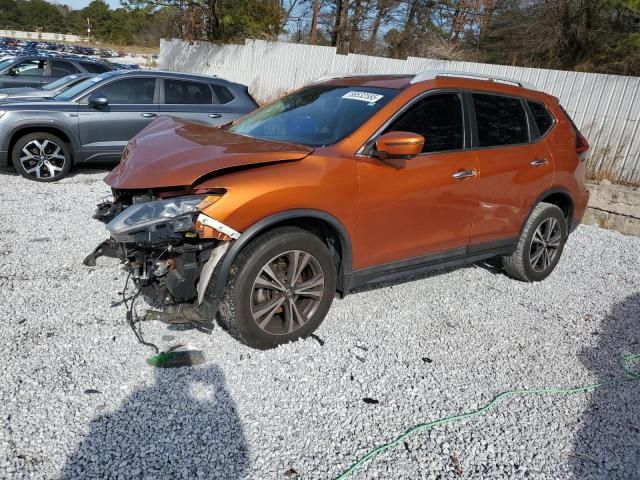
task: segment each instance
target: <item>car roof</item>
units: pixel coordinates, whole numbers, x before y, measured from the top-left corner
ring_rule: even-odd
[[[519,80],[467,72],[441,71],[426,71],[415,74],[385,75],[357,74],[330,74],[322,77],[314,82],[328,85],[345,86],[362,86],[398,89],[403,90],[417,84],[429,82],[437,88],[444,88],[449,87],[469,89],[478,89],[492,91],[498,93],[505,93],[518,95],[531,94],[540,97],[549,97],[544,93],[539,91],[535,86]]]
[[[331,74],[320,78],[317,82],[322,82],[329,85],[360,86],[364,86],[384,88],[403,89],[409,85],[413,75],[358,75],[356,74],[343,76]]]
[[[52,56],[37,54],[39,55],[29,55],[17,54],[11,56],[13,60],[31,60],[35,59],[50,60],[77,61],[76,62],[90,63],[102,65],[106,64],[91,58],[78,57],[70,56]]]
[[[134,70],[115,70],[101,74],[102,78],[110,78],[116,76],[138,76],[161,77],[165,77],[206,81],[215,80],[222,83],[233,85],[235,83],[216,76],[209,76],[163,70],[149,70],[138,69]]]

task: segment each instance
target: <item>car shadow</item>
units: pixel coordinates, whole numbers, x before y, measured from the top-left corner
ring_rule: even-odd
[[[80,166],[74,166],[71,170],[67,176],[67,178],[74,177],[78,175],[89,174],[94,174],[101,173],[106,176],[117,164],[109,165],[100,165],[84,164]]]
[[[68,480],[82,478],[207,478],[234,479],[241,478],[249,462],[249,452],[233,399],[226,390],[224,376],[216,365],[207,364],[199,367],[172,369],[154,369],[155,381],[153,385],[137,389],[130,394],[116,411],[102,415],[91,421],[90,430],[64,465],[60,478]]]
[[[71,170],[64,178],[72,178],[79,175],[88,174],[98,174],[102,173],[106,176],[117,164],[108,165],[102,164],[83,164],[80,166],[74,166]],[[0,175],[7,175],[16,177],[20,176],[13,166],[9,165],[10,166],[0,166]]]
[[[593,392],[587,409],[581,420],[581,426],[574,439],[574,448],[569,460],[576,479],[640,479],[640,380],[599,389]],[[598,378],[598,383],[625,376],[620,363],[623,353],[640,354],[640,292],[615,305],[603,321],[599,330],[592,333],[600,338],[596,347],[583,349],[581,360]]]

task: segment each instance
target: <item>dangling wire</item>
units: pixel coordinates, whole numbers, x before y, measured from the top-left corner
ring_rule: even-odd
[[[126,296],[129,281],[132,275],[131,271],[129,270],[122,293],[122,302],[127,310],[126,315],[127,321],[139,343],[154,349],[156,354],[160,352],[159,348],[153,343],[145,341],[142,335],[141,327],[141,323],[135,310],[135,304],[142,291],[142,284],[139,285],[137,291],[133,296],[129,297]],[[169,247],[165,248],[151,264],[152,268],[168,250]],[[128,257],[125,245],[125,256]],[[138,328],[136,330],[136,324],[138,324]],[[132,303],[129,305],[129,300]]]
[[[140,322],[135,311],[135,303],[142,290],[142,285],[139,286],[135,294],[131,298],[126,296],[128,285],[132,272],[129,271],[126,279],[124,288],[122,292],[122,302],[127,310],[126,317],[128,323],[139,343],[154,349],[156,354],[159,354],[159,349],[155,344],[145,341],[141,334]],[[138,325],[138,329],[136,329],[136,322]],[[131,299],[131,304],[128,303]]]

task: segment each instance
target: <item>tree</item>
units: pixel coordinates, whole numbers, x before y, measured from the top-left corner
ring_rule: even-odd
[[[18,6],[16,0],[0,0],[0,26],[8,28],[15,28],[20,25],[20,18],[18,12]]]
[[[279,0],[124,0],[124,4],[128,9],[139,8],[144,8],[154,13],[163,8],[172,8],[177,12],[176,19],[180,26],[180,36],[189,40],[206,40],[216,42],[238,40],[246,37],[275,39],[282,29],[283,21],[287,14]]]

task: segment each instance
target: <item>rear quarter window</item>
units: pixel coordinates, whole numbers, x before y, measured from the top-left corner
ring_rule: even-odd
[[[529,132],[526,112],[519,98],[488,94],[472,94],[475,109],[479,147],[490,147],[522,144],[529,142]]]
[[[69,62],[61,61],[57,60],[53,60],[51,66],[51,72],[53,76],[58,77],[62,77],[66,76],[70,74],[78,73],[78,70],[75,65]]]
[[[227,88],[220,85],[214,84],[210,84],[218,100],[218,104],[223,104],[230,103],[234,98],[233,94]]]
[[[538,102],[528,101],[528,105],[533,115],[535,123],[538,129],[540,136],[544,136],[553,126],[554,120],[544,104]]]

